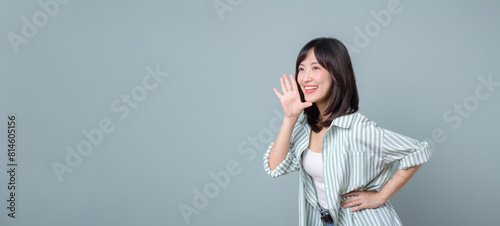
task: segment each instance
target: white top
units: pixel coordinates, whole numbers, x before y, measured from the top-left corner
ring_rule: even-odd
[[[324,185],[323,174],[322,153],[313,152],[308,147],[303,155],[303,165],[306,172],[308,174],[313,178],[313,181],[316,188],[317,196],[318,200],[320,204],[323,208],[328,209],[325,192]]]

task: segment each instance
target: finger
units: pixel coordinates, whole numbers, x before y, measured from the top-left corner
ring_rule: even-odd
[[[301,102],[301,103],[304,109],[305,108],[312,106],[314,104],[311,102],[306,102],[308,101],[304,102]]]
[[[358,206],[358,204],[354,203],[351,203],[347,204],[341,206],[344,208],[350,208],[351,207]]]
[[[284,95],[287,91],[288,93],[288,91],[284,84],[284,79],[282,76],[280,79],[281,86],[283,94]]]
[[[351,192],[341,195],[343,197],[354,196],[358,193],[356,192]]]
[[[278,98],[281,99],[282,96],[274,86],[273,89]]]
[[[292,82],[292,86],[294,91],[298,92],[298,89],[296,81],[294,76],[292,75],[294,74],[289,75],[291,76]]]
[[[342,206],[345,208],[355,206],[362,204],[362,202],[358,200],[352,200],[352,198],[347,200],[346,200]]]
[[[367,208],[366,204],[361,203],[350,210],[352,211],[350,212],[353,212],[365,209]]]
[[[286,88],[289,90],[287,91],[292,91],[292,88],[288,77],[286,74],[285,78],[285,82]]]
[[[343,204],[340,205],[348,205],[355,206],[361,204],[361,199],[360,199],[356,197],[353,197],[349,198],[343,201]]]
[[[361,206],[358,206],[353,208],[349,211],[351,212],[355,212],[360,210],[365,209],[365,208]]]
[[[348,192],[350,193],[346,193],[342,195],[343,197],[352,196],[353,193],[354,195],[354,192]]]

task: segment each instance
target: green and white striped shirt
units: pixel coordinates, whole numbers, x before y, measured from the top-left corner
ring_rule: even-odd
[[[349,210],[355,207],[346,208],[340,207],[340,202],[354,196],[344,197],[339,196],[352,191],[380,191],[390,179],[394,161],[400,161],[399,169],[404,169],[421,164],[428,161],[432,153],[428,142],[421,142],[379,127],[375,123],[359,113],[354,113],[336,118],[325,132],[322,153],[324,182],[328,208],[336,225],[367,225],[374,226],[403,225],[389,201],[376,209],[365,209],[351,213]],[[264,169],[272,177],[278,177],[296,171],[300,171],[299,184],[299,226],[309,226],[324,225],[320,219],[320,211],[312,177],[305,172],[302,163],[302,154],[309,145],[309,140],[311,129],[304,111],[303,111],[295,124],[290,141],[290,149],[284,161],[274,170],[270,170],[268,162],[269,153],[274,142],[270,144],[264,156]]]

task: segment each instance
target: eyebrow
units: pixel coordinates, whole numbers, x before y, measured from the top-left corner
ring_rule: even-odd
[[[320,64],[317,62],[312,62],[311,65],[316,64]],[[299,66],[303,66],[305,65],[301,63],[300,65],[299,63]]]

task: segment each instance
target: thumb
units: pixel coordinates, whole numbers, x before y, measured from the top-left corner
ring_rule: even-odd
[[[305,108],[309,107],[313,105],[311,102],[304,102],[303,101],[302,106],[304,106],[304,108]]]

